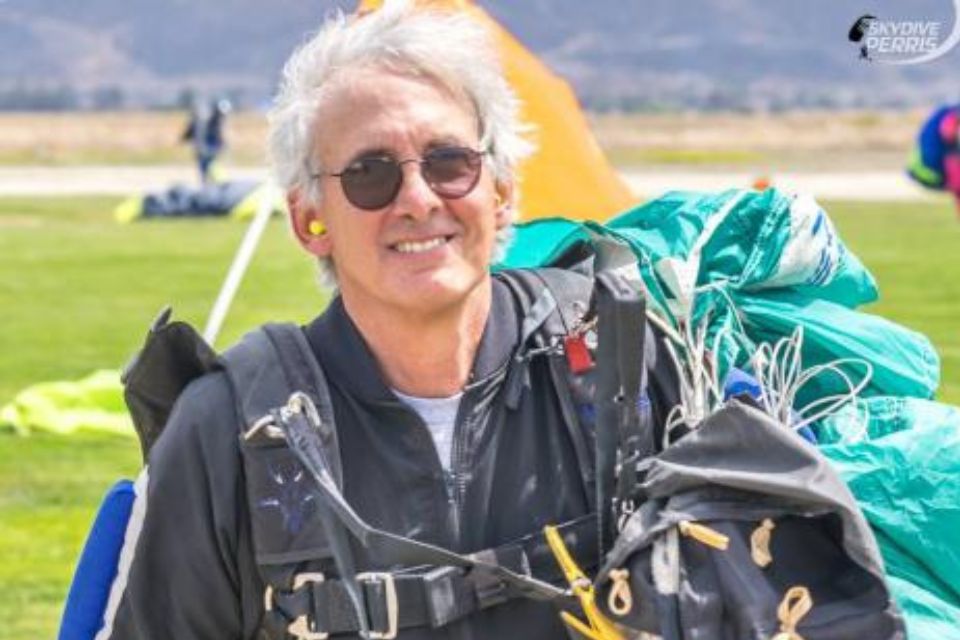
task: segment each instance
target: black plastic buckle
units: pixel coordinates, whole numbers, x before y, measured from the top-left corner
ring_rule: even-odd
[[[423,575],[422,580],[425,601],[427,606],[427,614],[432,628],[439,628],[463,617],[476,609],[473,601],[474,589],[464,578],[464,570],[458,567],[446,566],[441,566],[432,569]]]

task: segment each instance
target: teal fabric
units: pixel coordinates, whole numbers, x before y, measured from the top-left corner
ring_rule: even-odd
[[[811,198],[793,198],[773,189],[762,192],[733,190],[715,194],[673,192],[622,214],[604,225],[549,218],[517,226],[514,244],[499,267],[533,267],[548,264],[576,243],[609,236],[627,244],[636,255],[638,272],[648,290],[651,303],[661,315],[674,322],[688,313],[696,325],[708,320],[710,337],[729,334],[719,349],[721,377],[731,365],[743,366],[761,341],[772,343],[791,334],[796,326],[804,325],[803,363],[807,367],[847,357],[868,361],[875,371],[867,395],[904,395],[931,399],[939,383],[939,357],[926,337],[883,319],[854,311],[857,306],[876,300],[878,293],[874,278],[843,243],[828,216]],[[692,307],[686,304],[667,268],[676,263],[688,271],[697,286],[713,286],[694,295]],[[803,403],[840,390],[838,378],[831,380],[824,376],[808,385],[799,396]],[[863,375],[864,367],[851,364],[844,369],[857,380]]]
[[[855,496],[877,535],[893,591],[906,614],[911,638],[929,639],[950,637],[960,629],[960,412],[957,408],[915,398],[877,396],[862,401],[861,414],[849,409],[824,420],[819,427],[822,450],[838,469]],[[865,433],[857,415],[868,416]]]
[[[872,376],[862,395],[887,395],[931,398],[939,383],[940,361],[932,345],[924,336],[877,316],[855,311],[840,304],[810,297],[799,290],[771,290],[759,295],[735,295],[737,307],[745,316],[749,337],[756,342],[774,342],[793,331],[796,326],[804,326],[803,359],[805,366],[833,361],[842,358],[855,357],[872,365]],[[801,405],[822,397],[843,392],[846,388],[838,376],[820,375],[803,388],[798,397]],[[855,380],[863,378],[865,366],[850,363],[839,367]]]
[[[728,281],[730,288],[747,291],[792,286],[816,296],[852,307],[877,299],[877,289],[872,276],[841,242],[828,216],[811,199],[796,200],[774,189],[762,192],[733,190],[717,194],[675,192],[614,218],[605,226],[620,232],[636,251],[646,253],[654,263],[665,257],[689,257],[690,250],[700,240],[708,224],[716,222],[716,227],[703,247],[698,282]],[[726,205],[732,205],[728,212],[723,212]]]
[[[914,583],[892,576],[888,576],[888,584],[903,612],[910,640],[944,640],[955,636],[960,625],[960,608],[944,602]]]

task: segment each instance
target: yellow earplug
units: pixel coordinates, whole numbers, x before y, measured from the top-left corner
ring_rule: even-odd
[[[322,235],[325,231],[325,227],[320,221],[316,219],[311,219],[308,225],[308,230],[311,235],[316,236]]]

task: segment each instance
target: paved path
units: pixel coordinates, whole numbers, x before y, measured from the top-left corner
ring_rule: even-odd
[[[105,166],[57,167],[24,167],[0,167],[0,195],[43,195],[54,196],[87,194],[134,195],[149,191],[161,191],[176,183],[195,185],[198,181],[196,170],[191,166],[153,166],[147,167]],[[260,180],[267,176],[266,170],[255,168],[231,168],[228,175],[233,179],[249,179]]]
[[[99,166],[80,167],[0,167],[0,195],[58,196],[76,194],[130,195],[162,190],[174,183],[195,184],[197,176],[191,166],[116,167]],[[775,185],[790,191],[811,193],[821,199],[885,200],[918,200],[934,197],[911,182],[901,173],[894,171],[864,171],[829,173],[787,173],[774,176]],[[655,171],[649,172],[631,170],[623,173],[624,179],[639,196],[650,197],[672,189],[691,190],[719,190],[736,186],[750,186],[755,176],[746,173],[726,172]],[[231,178],[261,180],[267,175],[263,168],[230,168],[228,174]]]
[[[895,171],[864,171],[858,172],[815,173],[790,173],[778,174],[772,177],[773,185],[791,192],[811,193],[819,199],[878,201],[904,201],[928,199],[938,195],[920,187],[908,179],[905,174]],[[685,171],[680,173],[659,172],[653,173],[627,172],[622,175],[631,188],[640,195],[647,197],[670,190],[696,190],[715,191],[740,186],[751,186],[756,176],[751,174],[710,172],[694,173]]]

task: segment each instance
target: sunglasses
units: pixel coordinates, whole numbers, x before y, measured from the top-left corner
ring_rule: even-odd
[[[478,183],[481,173],[483,152],[465,147],[435,147],[420,158],[398,160],[381,152],[359,157],[338,173],[318,173],[311,176],[315,178],[326,176],[339,178],[345,197],[353,206],[365,210],[379,210],[390,204],[397,197],[403,182],[403,164],[419,163],[422,177],[434,193],[444,199],[459,199],[470,193]]]

